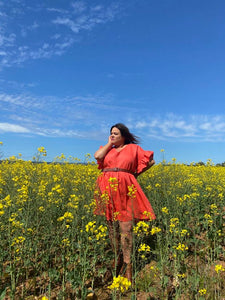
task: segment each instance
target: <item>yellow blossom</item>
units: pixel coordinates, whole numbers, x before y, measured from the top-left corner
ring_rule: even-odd
[[[16,245],[21,244],[25,241],[25,237],[21,236],[17,237],[16,236],[13,240],[12,246]]]
[[[138,252],[150,252],[151,250],[150,251],[150,246],[146,245],[147,244],[142,243],[138,249]]]
[[[64,215],[58,218],[57,221],[63,221],[64,220],[68,223],[73,221],[74,217],[72,213],[70,212],[65,212]]]
[[[152,235],[156,234],[162,231],[161,230],[159,227],[152,227],[151,232],[150,231],[151,235]]]
[[[170,226],[169,224],[170,229],[169,230],[172,234],[173,232],[177,233],[178,231],[176,228],[176,227],[179,223],[179,219],[177,218],[172,218],[170,221]]]
[[[144,211],[143,214],[143,216],[146,216],[151,222],[152,218],[152,213],[148,211]]]
[[[201,296],[205,295],[207,291],[204,287],[203,289],[201,289],[198,291]]]
[[[178,246],[176,246],[172,247],[179,251],[183,251],[188,250],[188,248],[185,244],[179,243]]]
[[[167,207],[163,207],[161,210],[163,213],[168,214],[168,212],[169,212]]]
[[[40,206],[39,209],[39,211],[44,212],[45,210],[46,209],[42,206]]]
[[[217,274],[221,272],[224,272],[225,270],[225,269],[222,265],[218,264],[216,265],[215,266],[215,270]]]
[[[38,148],[38,152],[44,156],[47,156],[47,152],[43,146]]]
[[[211,224],[213,223],[212,216],[208,214],[205,214],[204,217],[210,225]]]
[[[136,194],[137,190],[135,186],[133,184],[130,186],[128,186],[128,192],[129,190],[128,195],[129,196],[133,198],[136,198]]]
[[[136,225],[135,227],[134,225],[133,231],[136,235],[140,236],[142,234],[148,235],[149,233],[148,228],[149,230],[149,224],[143,221],[139,221]]]
[[[118,216],[120,215],[120,212],[114,212],[113,215],[113,220],[116,221],[118,220]]]
[[[109,181],[109,184],[112,191],[117,191],[118,186],[118,182],[117,178],[110,177],[108,181]]]
[[[113,283],[108,287],[109,289],[119,291],[123,293],[124,292],[128,290],[131,285],[131,282],[126,278],[119,275],[118,277],[114,277],[113,279]]]
[[[185,235],[189,235],[188,231],[185,229],[183,229],[183,231],[182,229],[180,233],[182,237],[187,236]]]
[[[93,222],[89,222],[86,226],[86,232],[90,232],[89,231],[93,232],[96,226],[96,222],[94,220]]]
[[[63,247],[69,247],[70,246],[70,242],[68,238],[64,238],[61,243]]]

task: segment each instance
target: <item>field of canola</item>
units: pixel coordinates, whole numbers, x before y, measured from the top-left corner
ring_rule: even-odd
[[[120,277],[107,284],[103,282],[103,276],[113,256],[109,243],[105,221],[101,218],[93,215],[95,182],[99,172],[95,163],[91,162],[86,164],[68,163],[63,155],[58,163],[32,163],[14,157],[3,161],[0,166],[0,299],[141,299],[182,299],[186,300],[201,299],[225,299],[225,167],[214,166],[209,160],[205,166],[200,166],[177,164],[175,160],[168,164],[162,163],[156,165],[137,179],[150,201],[157,216],[155,221],[137,223],[134,228],[133,262],[134,266],[134,284],[131,288],[128,282]]]

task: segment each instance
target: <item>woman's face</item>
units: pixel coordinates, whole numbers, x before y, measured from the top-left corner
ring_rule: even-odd
[[[111,135],[110,135],[112,143],[114,144],[112,145],[118,146],[123,145],[125,140],[125,139],[121,134],[120,130],[118,128],[114,127],[113,127],[111,131]]]

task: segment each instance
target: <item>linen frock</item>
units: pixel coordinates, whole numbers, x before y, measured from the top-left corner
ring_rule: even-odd
[[[132,173],[130,173],[119,171],[110,171],[104,172],[97,178],[97,186],[95,192],[96,208],[94,212],[97,215],[103,215],[107,218],[105,219],[114,221],[118,220],[120,221],[143,220],[152,220],[156,218],[152,206],[141,188],[134,175],[134,173],[139,173],[148,165],[150,158],[153,159],[153,151],[144,151],[139,145],[133,144],[127,144],[123,149],[119,151],[115,148],[111,148],[104,158],[104,160],[98,161],[98,169],[117,168],[124,169]]]

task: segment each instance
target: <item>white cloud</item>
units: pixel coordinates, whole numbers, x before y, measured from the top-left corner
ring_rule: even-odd
[[[0,115],[1,120],[10,123],[15,123],[25,128],[29,128],[29,132],[37,135],[62,136],[80,137],[85,136],[85,133],[81,133],[80,130],[75,130],[75,128],[87,128],[87,132],[90,132],[90,128],[99,121],[99,116],[96,111],[108,110],[110,106],[110,102],[107,98],[107,96],[103,97],[93,97],[95,96],[80,97],[76,96],[71,98],[65,97],[66,98],[50,97],[37,97],[32,95],[20,94],[10,95],[3,92],[0,96]],[[104,115],[100,118],[103,119]]]
[[[102,5],[97,5],[93,7],[92,6],[92,11],[99,11],[103,8]]]
[[[29,129],[26,128],[22,126],[14,124],[6,123],[0,123],[0,132],[1,132],[5,133],[3,132],[21,133],[28,133],[30,132]]]
[[[41,109],[39,108],[43,107],[43,103],[39,102],[36,98],[25,94],[11,95],[12,94],[1,93],[0,96],[0,106],[1,106],[6,109],[10,110],[17,109],[23,107],[27,109],[33,108],[36,109]]]
[[[87,13],[85,10],[85,14],[80,14],[77,18],[73,15],[69,16],[67,15],[63,17],[63,16],[58,17],[54,20],[52,21],[54,24],[67,26],[71,31],[75,33],[79,33],[82,30],[89,30],[93,29],[96,25],[100,24],[104,24],[108,22],[112,21],[117,13],[117,7],[115,6],[106,7],[106,8],[99,6],[92,9],[90,9]],[[82,5],[83,9],[82,11],[86,9]],[[81,9],[79,9],[79,12],[81,12]]]
[[[75,33],[79,33],[79,32],[81,28],[81,24],[73,22],[73,21],[68,18],[62,18],[58,17],[57,19],[53,20],[54,25],[55,24],[68,26],[71,30],[72,31]]]
[[[62,36],[59,34],[54,34],[51,38],[52,39],[57,40]]]
[[[200,129],[205,130],[211,130],[211,123],[207,122],[208,123],[203,123],[200,125]]]
[[[63,9],[53,8],[46,8],[48,9],[46,10],[51,12],[63,14],[68,13],[68,11]]]
[[[137,123],[135,127],[138,129],[142,129],[148,126],[148,123],[144,121],[141,121],[137,122]]]
[[[72,137],[83,138],[87,137],[87,134],[83,134],[79,131],[77,130],[64,130],[53,128],[54,129],[41,128],[37,128],[36,133],[38,135],[50,137]]]
[[[36,22],[34,22],[34,23],[30,25],[25,27],[23,26],[22,30],[21,28],[21,33],[22,37],[25,37],[23,38],[27,37],[28,33],[29,35],[29,30],[30,32],[36,30],[38,28],[39,28],[40,25]]]

